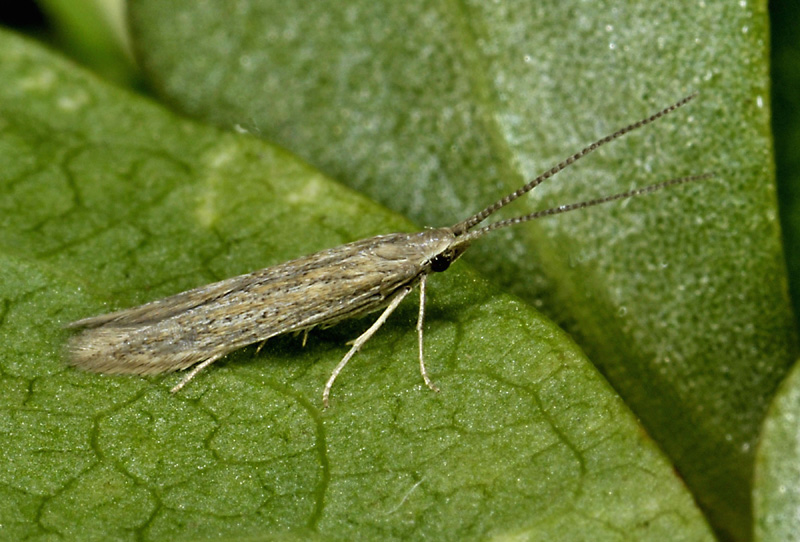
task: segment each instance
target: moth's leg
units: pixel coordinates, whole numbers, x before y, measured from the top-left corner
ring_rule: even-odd
[[[323,405],[326,409],[329,404],[329,397],[332,386],[336,378],[351,358],[374,334],[385,322],[390,315],[408,294],[411,290],[411,286],[407,286],[393,297],[389,304],[373,325],[354,341],[353,346],[335,368],[325,386],[323,393]]]
[[[302,348],[303,346],[303,349],[306,345],[308,337],[310,330],[310,328],[307,328],[303,330]]]
[[[255,353],[256,355],[259,354],[262,349],[266,343],[268,339],[264,339],[266,340],[261,341],[258,346]]]
[[[426,285],[427,275],[423,273],[420,277],[420,305],[417,325],[419,352],[420,371],[424,381],[429,388],[435,392],[440,392],[439,388],[431,381],[427,372],[424,361],[423,331],[426,295]]]
[[[190,381],[201,371],[208,366],[219,359],[225,355],[223,354],[220,354],[213,356],[197,365],[175,386],[171,389],[171,393],[176,393],[181,389]]]

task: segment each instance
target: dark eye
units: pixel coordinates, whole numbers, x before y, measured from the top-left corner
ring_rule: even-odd
[[[430,263],[430,267],[432,271],[437,272],[442,272],[448,269],[451,262],[449,258],[442,254],[439,254],[432,259]]]

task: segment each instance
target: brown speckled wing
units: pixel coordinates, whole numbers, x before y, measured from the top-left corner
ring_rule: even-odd
[[[416,234],[392,234],[367,239],[320,252],[272,267],[207,285],[137,307],[72,323],[69,327],[86,328],[69,341],[70,360],[73,365],[87,370],[109,373],[155,374],[183,369],[213,357],[217,358],[239,348],[287,332],[305,329],[378,310],[386,304],[389,297],[400,288],[417,282],[426,252],[407,241]]]

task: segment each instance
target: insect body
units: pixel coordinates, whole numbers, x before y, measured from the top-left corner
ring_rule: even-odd
[[[471,242],[491,231],[543,217],[638,195],[674,185],[709,178],[711,174],[684,177],[597,199],[565,205],[493,223],[477,229],[473,228],[494,213],[600,146],[674,111],[692,99],[693,94],[646,119],[630,125],[588,146],[509,195],[454,226],[415,233],[398,233],[373,237],[326,250],[272,267],[197,288],[137,307],[73,322],[68,327],[85,329],[70,339],[70,362],[81,368],[104,373],[153,374],[193,368],[171,391],[177,392],[201,370],[232,351],[287,332],[300,331],[383,309],[377,321],[357,339],[332,373],[323,390],[323,404],[327,407],[331,388],[338,375],[350,359],[379,328],[416,284],[421,287],[418,327],[420,373],[429,388],[438,391],[425,370],[423,351],[423,328],[426,280],[429,273],[443,271],[467,249]]]

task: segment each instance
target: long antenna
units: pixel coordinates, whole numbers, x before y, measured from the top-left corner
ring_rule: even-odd
[[[543,182],[600,147],[632,131],[651,123],[685,105],[695,97],[698,93],[693,93],[670,106],[646,118],[622,128],[611,134],[598,140],[574,154],[515,191],[463,221],[453,226],[453,232],[458,236],[463,234],[495,212],[527,193]]]
[[[602,204],[617,200],[624,199],[656,191],[671,186],[707,179],[714,176],[713,172],[677,178],[615,194],[595,199],[562,205],[521,216],[495,222],[476,230],[464,234],[459,240],[467,243],[492,231],[540,218],[559,214]]]

